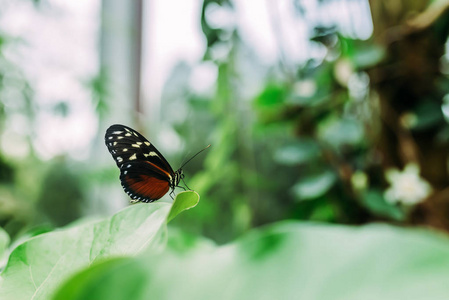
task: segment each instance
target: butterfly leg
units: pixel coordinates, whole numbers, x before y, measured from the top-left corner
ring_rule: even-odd
[[[173,200],[174,200],[174,196],[175,192],[174,194],[174,187],[169,194],[172,199]]]
[[[185,182],[183,178],[182,180],[184,184],[187,188],[189,190],[191,190]],[[182,187],[185,191],[187,189],[183,187]]]

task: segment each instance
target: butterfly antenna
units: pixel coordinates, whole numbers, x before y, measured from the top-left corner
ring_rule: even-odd
[[[198,152],[192,157],[189,159],[183,164],[182,165],[180,168],[181,169],[189,162],[198,155],[205,150],[211,146],[210,144],[203,149]]]

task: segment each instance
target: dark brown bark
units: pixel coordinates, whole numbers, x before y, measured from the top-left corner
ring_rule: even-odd
[[[448,167],[448,141],[441,142],[438,137],[444,127],[448,126],[440,110],[445,92],[440,87],[440,83],[448,80],[440,71],[440,61],[445,49],[445,40],[437,32],[437,25],[442,18],[447,18],[448,5],[431,6],[427,7],[429,1],[370,1],[374,25],[374,41],[385,49],[386,55],[382,62],[368,71],[371,79],[371,89],[378,95],[382,125],[381,134],[377,148],[382,153],[384,169],[391,167],[402,168],[408,163],[417,162],[421,169],[421,175],[434,187],[434,192],[423,204],[418,206],[411,212],[410,221],[415,224],[429,225],[449,231],[449,190],[445,189],[449,186]],[[436,116],[436,121],[429,126],[418,130],[407,125],[406,118],[415,115],[417,110],[424,105],[440,108],[434,112],[441,114],[441,120]]]

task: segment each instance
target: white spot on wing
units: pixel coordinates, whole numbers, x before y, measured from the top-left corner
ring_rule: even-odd
[[[124,137],[123,136],[119,136],[119,137],[116,138],[118,139],[123,139]]]
[[[150,142],[146,141],[145,142],[144,141],[145,145],[150,146],[151,145]]]
[[[125,148],[121,151],[126,152],[129,150],[126,148]]]
[[[133,160],[137,159],[137,158],[136,154],[133,154],[130,158],[129,156],[129,160]]]
[[[123,158],[118,156],[117,159],[118,162],[122,162],[123,160]]]
[[[131,133],[126,133],[125,136],[131,136]]]
[[[132,144],[131,146],[133,147],[140,148],[140,145],[138,144]]]
[[[123,131],[115,131],[113,132],[112,133],[112,134],[116,134],[117,135],[123,133]]]
[[[145,152],[144,155],[145,157],[152,156],[158,156],[158,154],[156,152],[152,151],[151,152],[147,154]]]

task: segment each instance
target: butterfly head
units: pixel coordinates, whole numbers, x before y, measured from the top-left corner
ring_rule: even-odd
[[[174,172],[174,177],[172,182],[172,186],[174,187],[178,186],[179,182],[184,179],[184,175],[185,176],[183,172],[182,168],[178,169],[178,170]]]

